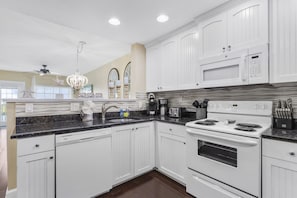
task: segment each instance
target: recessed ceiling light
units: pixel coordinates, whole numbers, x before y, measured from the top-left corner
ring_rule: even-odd
[[[120,25],[120,20],[117,18],[110,18],[108,22],[112,25],[116,26]]]
[[[162,14],[161,16],[160,14],[157,18],[157,21],[161,23],[167,22],[169,19],[170,18],[166,15]]]

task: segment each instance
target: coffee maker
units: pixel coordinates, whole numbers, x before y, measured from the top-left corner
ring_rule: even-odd
[[[159,101],[159,105],[160,115],[163,116],[167,115],[168,109],[168,99],[160,98]]]
[[[148,96],[148,115],[156,115],[157,113],[158,106],[157,102],[155,98],[155,95],[153,93],[149,93]]]

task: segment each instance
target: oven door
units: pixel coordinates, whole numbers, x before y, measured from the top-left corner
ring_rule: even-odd
[[[186,142],[187,152],[187,164],[188,168],[214,179],[236,188],[242,191],[258,197],[260,193],[260,139],[246,137],[223,133],[204,130],[191,128],[187,128],[187,138]]]

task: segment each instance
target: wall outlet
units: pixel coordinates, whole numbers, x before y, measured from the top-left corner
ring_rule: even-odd
[[[26,113],[30,113],[34,111],[34,107],[33,103],[26,103],[25,106],[25,111]]]
[[[80,103],[71,103],[71,105],[70,110],[73,111],[80,111]]]

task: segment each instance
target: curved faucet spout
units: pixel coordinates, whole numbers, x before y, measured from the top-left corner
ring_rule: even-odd
[[[104,121],[105,120],[105,116],[107,111],[112,108],[114,108],[118,109],[119,107],[114,105],[106,107],[105,108],[106,103],[105,102],[102,106],[102,120]]]

